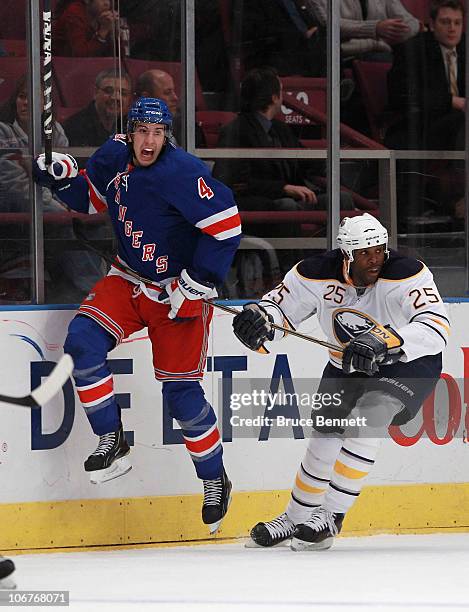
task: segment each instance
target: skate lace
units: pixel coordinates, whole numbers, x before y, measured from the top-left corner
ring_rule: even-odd
[[[101,455],[105,455],[112,450],[116,440],[116,432],[111,432],[100,436],[100,440],[98,446],[92,455],[96,456]]]
[[[338,535],[338,529],[335,523],[335,513],[331,512],[324,508],[320,507],[314,511],[314,513],[309,520],[304,523],[307,526],[313,529],[318,532],[327,527],[333,536]]]
[[[218,478],[213,480],[203,480],[204,492],[204,505],[217,505],[221,503],[222,495],[222,478]]]
[[[294,524],[290,520],[285,513],[274,519],[271,521],[265,523],[265,525],[270,534],[273,538],[284,537],[288,537],[293,533],[294,529]]]

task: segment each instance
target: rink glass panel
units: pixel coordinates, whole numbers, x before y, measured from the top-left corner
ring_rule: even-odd
[[[326,180],[327,132],[327,91],[326,28],[306,36],[298,30],[280,3],[263,0],[256,2],[223,0],[219,2],[195,2],[195,60],[197,76],[204,92],[204,100],[195,99],[196,153],[209,164],[215,177],[229,185],[233,190],[242,218],[243,238],[227,279],[219,292],[222,297],[234,299],[258,298],[280,281],[292,265],[310,254],[324,252],[326,245],[327,221]],[[272,67],[277,71],[281,84],[282,103],[274,117],[291,131],[288,149],[282,135],[261,134],[257,125],[253,134],[242,135],[239,141],[229,136],[231,124],[242,110],[241,85],[249,71],[261,67]],[[301,178],[307,178],[308,184],[320,196],[318,205],[299,202],[281,192],[267,194],[253,184],[259,177],[275,182],[282,178],[286,184],[305,185]],[[305,23],[312,27],[311,18],[302,13]],[[221,49],[216,55],[209,51],[216,47]],[[229,157],[224,157],[224,149],[229,150]],[[239,180],[246,176],[246,169],[249,177],[247,181]],[[301,154],[295,151],[296,146],[302,148]],[[211,10],[211,18],[205,18]]]
[[[163,3],[143,3],[132,0],[120,2],[121,18],[118,27],[121,37],[120,54],[117,44],[111,56],[73,59],[75,75],[70,81],[70,58],[54,57],[54,112],[57,121],[63,125],[96,96],[95,77],[100,70],[114,70],[117,76],[128,71],[134,92],[137,78],[143,71],[154,68],[167,71],[174,79],[179,109],[178,141],[213,167],[219,161],[246,156],[278,158],[279,151],[233,150],[227,158],[218,146],[219,131],[240,112],[239,84],[249,68],[266,63],[278,67],[283,86],[284,102],[277,118],[289,125],[304,148],[300,153],[284,148],[284,160],[316,165],[314,185],[322,203],[311,210],[291,211],[277,221],[274,208],[251,209],[234,187],[243,219],[244,238],[224,286],[219,290],[222,296],[236,299],[259,297],[282,277],[289,267],[300,258],[325,251],[329,213],[324,207],[327,200],[327,169],[318,167],[327,162],[327,82],[331,72],[324,58],[328,24],[310,37],[315,43],[316,65],[308,65],[299,38],[288,55],[282,51],[289,42],[284,20],[276,20],[275,10],[257,28],[256,21],[269,2],[253,3],[241,0],[173,0]],[[465,294],[466,242],[464,227],[465,171],[463,153],[439,151],[440,158],[421,150],[406,160],[408,152],[386,149],[383,144],[387,113],[375,116],[367,98],[366,81],[361,80],[353,63],[342,61],[340,67],[341,124],[333,123],[340,134],[341,157],[340,172],[341,189],[350,192],[354,211],[370,210],[389,228],[391,245],[430,264],[443,295],[460,296]],[[67,213],[45,209],[43,243],[44,257],[43,283],[46,303],[78,303],[108,266],[76,239]],[[35,279],[30,246],[32,216],[29,196],[19,210],[11,193],[12,183],[1,183],[0,199],[4,213],[22,212],[21,220],[5,216],[1,224],[2,246],[1,299],[7,303],[34,302],[33,289]],[[21,39],[26,46],[25,1],[21,0],[6,17],[5,41],[15,54],[21,54]],[[111,255],[116,249],[106,218],[81,219],[82,233],[99,249]],[[92,130],[84,130],[85,142],[65,148],[79,159],[81,167],[96,148]],[[109,97],[124,114],[131,99],[115,90]],[[347,196],[341,204],[341,217],[348,214]],[[20,271],[15,270],[17,254],[22,262]],[[118,120],[116,129],[123,130],[123,122]],[[2,145],[2,156],[9,155]],[[24,151],[30,161],[31,150]],[[122,80],[120,89],[128,89]],[[189,76],[184,79],[186,64]]]
[[[28,61],[26,55],[26,0],[15,0],[15,2],[3,2],[0,11],[1,28],[0,41],[0,225],[0,304],[30,303],[32,295],[32,252],[31,247],[32,215],[30,169],[31,158],[28,144],[30,133],[30,122],[28,108]],[[18,117],[19,111],[21,128],[13,127],[13,123]]]

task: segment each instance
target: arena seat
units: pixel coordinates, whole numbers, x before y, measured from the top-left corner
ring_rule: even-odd
[[[59,92],[60,99],[63,107],[83,107],[87,105],[93,97],[96,77],[101,70],[115,70],[117,75],[119,75],[119,66],[116,60],[112,57],[90,57],[82,58],[60,57],[53,57],[53,70]]]
[[[301,121],[307,120],[311,123],[315,123],[321,126],[324,134],[322,138],[325,138],[325,130],[327,123],[327,117],[326,113],[310,105],[305,104],[302,100],[297,99],[294,93],[285,92],[283,98],[284,105],[305,118]],[[340,123],[341,148],[348,148],[382,149],[385,148],[382,144],[364,135],[345,124]],[[283,112],[278,114],[277,118],[285,121]],[[328,145],[325,139],[318,142],[325,143],[324,148]],[[309,141],[301,139],[304,144]]]
[[[371,132],[372,138],[381,143],[383,142],[385,133],[387,128],[395,117],[394,113],[386,112],[388,98],[387,75],[391,67],[391,63],[355,60],[353,63],[353,68],[355,75],[365,108]]]
[[[6,52],[8,56],[22,57],[26,56],[26,41],[23,39],[0,39],[0,45]]]
[[[222,127],[236,118],[236,113],[226,111],[196,111],[196,121],[200,126],[204,134],[207,148],[215,148],[217,144],[219,132]]]
[[[56,106],[55,109],[55,115],[58,122],[62,124],[68,119],[76,113],[80,111],[84,107],[70,107]]]
[[[290,76],[288,77],[281,77],[283,88],[285,94],[293,95],[298,101],[302,102],[306,105],[317,109],[326,114],[327,96],[327,82],[325,78],[313,78],[297,76]],[[306,120],[304,115],[284,106],[282,109],[282,120],[291,125],[302,125]]]
[[[126,58],[125,64],[135,87],[138,77],[144,72],[153,69],[159,69],[164,71],[171,75],[174,81],[177,94],[180,98],[182,78],[182,65],[178,62],[163,62],[148,60]],[[207,110],[207,106],[199,79],[196,71],[195,76],[195,102],[196,110]]]
[[[26,39],[26,12],[27,0],[1,0],[0,5],[0,22],[1,26],[0,30],[2,39]]]
[[[405,9],[418,19],[422,24],[426,24],[429,22],[430,4],[430,0],[402,0],[402,3]]]
[[[16,89],[17,81],[27,72],[27,61],[26,57],[0,57],[0,103],[4,103]]]

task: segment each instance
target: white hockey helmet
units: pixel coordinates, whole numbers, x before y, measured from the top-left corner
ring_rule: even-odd
[[[387,259],[389,254],[388,245],[388,233],[385,227],[374,217],[368,213],[364,213],[363,215],[354,217],[345,217],[340,224],[337,239],[338,246],[347,257],[349,262],[353,262],[353,251],[359,249],[364,249],[374,246],[385,245],[385,255]]]

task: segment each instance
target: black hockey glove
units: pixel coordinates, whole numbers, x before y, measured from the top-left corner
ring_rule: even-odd
[[[35,182],[44,187],[54,190],[59,189],[70,183],[70,179],[75,178],[78,174],[78,165],[76,161],[71,155],[53,152],[52,155],[52,164],[48,167],[46,167],[44,154],[39,155],[33,162],[32,169]]]
[[[255,303],[249,303],[244,305],[243,310],[233,318],[233,329],[236,336],[243,344],[252,350],[265,353],[268,352],[263,345],[266,340],[273,340],[274,334],[275,333],[270,324],[274,322],[273,317],[261,306]]]
[[[402,338],[389,326],[384,326],[376,325],[373,329],[360,335],[349,342],[344,351],[342,359],[342,368],[344,372],[348,374],[354,371],[362,372],[370,376],[372,376],[378,372],[380,365],[389,365],[398,361],[402,353],[400,348],[403,343]]]

